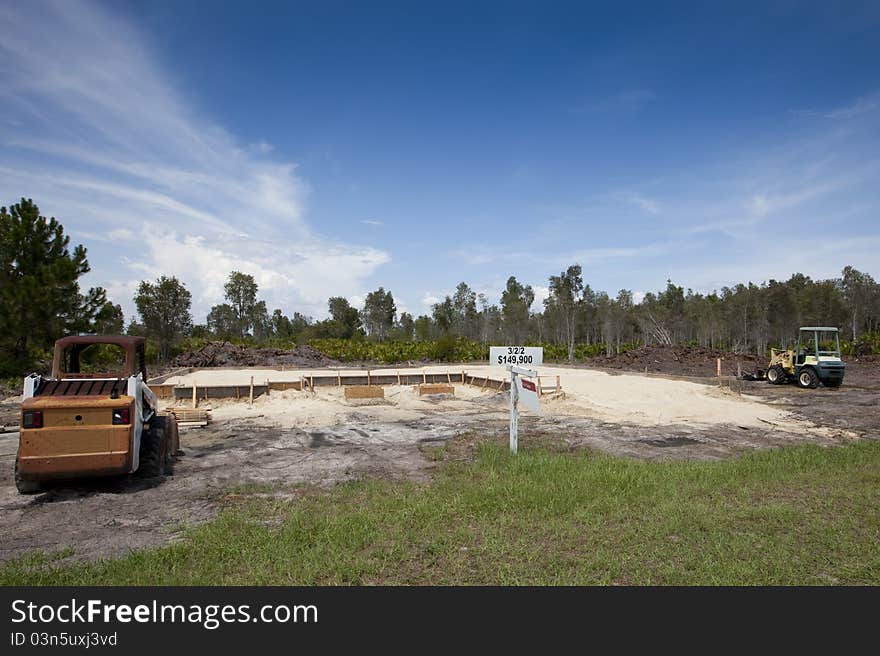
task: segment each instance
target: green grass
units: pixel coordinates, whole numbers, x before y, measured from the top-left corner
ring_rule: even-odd
[[[569,453],[535,446],[512,458],[501,445],[479,446],[472,462],[445,462],[435,482],[424,486],[373,480],[340,486],[330,493],[306,489],[298,499],[245,498],[222,511],[217,519],[189,531],[183,542],[110,560],[83,564],[35,553],[8,563],[0,569],[0,584],[731,584],[880,584],[880,442],[862,442],[838,448],[807,447],[771,450],[717,463],[649,462],[616,458],[592,452]]]

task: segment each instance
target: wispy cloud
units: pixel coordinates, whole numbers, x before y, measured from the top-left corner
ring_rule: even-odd
[[[646,106],[656,100],[657,96],[655,92],[649,89],[629,89],[608,96],[588,99],[572,109],[573,113],[622,113],[629,114],[638,112]]]
[[[647,213],[652,214],[660,214],[662,211],[659,201],[646,197],[638,193],[623,193],[618,196],[621,201],[635,206]]]
[[[849,105],[838,108],[825,114],[825,117],[835,119],[847,119],[856,117],[871,112],[876,111],[880,106],[880,93],[875,93],[871,95],[859,98],[854,102]]]
[[[851,119],[880,109],[880,92],[876,92],[856,99],[849,104],[841,106],[829,111],[821,111],[814,108],[802,108],[788,110],[791,115],[802,117],[821,117],[829,119]]]
[[[666,254],[674,250],[675,244],[664,242],[658,242],[635,246],[615,247],[600,247],[580,250],[570,254],[565,260],[569,262],[578,262],[584,265],[593,265],[617,260],[639,258],[653,257]]]
[[[360,220],[359,222],[362,224],[375,227],[382,227],[386,224],[384,222],[375,220]]]
[[[5,119],[0,125],[0,151],[7,166],[0,165],[0,197],[7,203],[22,195],[33,197],[45,212],[57,215],[76,239],[85,234],[106,242],[88,242],[93,270],[91,283],[106,285],[114,299],[131,311],[131,291],[138,278],[177,274],[193,292],[196,318],[201,321],[210,306],[222,300],[222,283],[232,268],[253,273],[270,305],[322,315],[330,294],[356,294],[365,278],[390,259],[384,251],[336,242],[315,234],[307,221],[308,184],[298,175],[296,164],[279,157],[267,140],[245,145],[182,99],[137,28],[90,2],[58,1],[7,4],[0,8],[0,58],[3,62]],[[36,45],[30,35],[34,24],[40,24],[40,43]]]
[[[249,144],[250,150],[256,153],[263,155],[269,154],[274,150],[274,146],[267,142],[263,140],[257,142]]]
[[[809,171],[810,167],[802,163],[790,171],[782,171],[752,182],[748,185],[755,188],[738,199],[735,194],[715,204],[724,207],[727,215],[715,220],[697,222],[684,229],[683,233],[692,234],[719,232],[734,236],[744,229],[756,226],[771,218],[815,203],[875,178],[880,170],[880,160],[860,163],[858,167],[841,171],[836,174],[830,173],[834,163],[826,163]]]

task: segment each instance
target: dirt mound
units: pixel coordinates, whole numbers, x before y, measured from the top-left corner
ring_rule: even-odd
[[[330,367],[342,364],[309,345],[302,345],[289,350],[261,347],[239,346],[226,341],[209,342],[202,348],[179,355],[174,359],[173,365],[177,367],[241,367],[264,366],[289,366],[309,368],[314,367]]]
[[[653,372],[692,376],[715,376],[717,369],[717,358],[722,358],[722,374],[727,375],[736,375],[738,362],[744,372],[753,372],[756,366],[763,366],[767,363],[759,365],[755,355],[731,353],[704,347],[648,345],[610,356],[599,356],[587,359],[587,363],[595,367],[630,371]]]

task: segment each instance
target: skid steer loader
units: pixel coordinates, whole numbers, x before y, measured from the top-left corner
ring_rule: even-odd
[[[795,380],[800,388],[816,388],[821,383],[828,387],[839,387],[842,383],[845,371],[845,364],[841,359],[838,329],[833,327],[801,327],[798,341],[791,349],[771,349],[771,356],[766,374],[767,382],[779,385]]]
[[[56,340],[52,372],[48,378],[33,373],[25,378],[21,409],[19,444],[15,465],[15,483],[20,494],[40,493],[47,481],[95,476],[132,474],[157,480],[169,472],[180,447],[175,416],[159,414],[158,400],[146,384],[145,338],[128,336],[72,336]],[[93,347],[115,350],[123,356],[115,371],[83,372],[84,351]]]

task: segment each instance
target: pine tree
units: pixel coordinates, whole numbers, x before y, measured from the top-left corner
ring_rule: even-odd
[[[70,252],[70,238],[64,232],[63,226],[53,217],[48,219],[40,215],[39,208],[31,199],[22,198],[20,202],[0,209],[0,370],[7,375],[19,374],[32,363],[39,351],[51,348],[54,340],[66,334],[91,330],[96,313],[106,304],[106,292],[101,288],[92,288],[85,294],[80,293],[78,278],[90,270],[84,246],[78,245]]]

